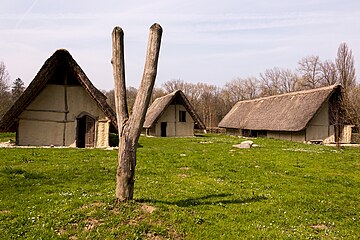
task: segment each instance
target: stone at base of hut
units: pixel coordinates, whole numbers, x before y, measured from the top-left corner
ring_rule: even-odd
[[[247,148],[251,148],[253,144],[253,141],[247,140],[248,141],[244,141],[239,144],[233,145],[233,147],[238,148],[244,149]]]

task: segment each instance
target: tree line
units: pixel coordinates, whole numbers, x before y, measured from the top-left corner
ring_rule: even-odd
[[[24,82],[19,78],[17,78],[13,81],[11,82],[10,78],[10,74],[8,72],[5,64],[1,60],[0,65],[0,115],[0,119],[25,90]]]
[[[344,96],[343,103],[346,109],[347,117],[350,124],[354,124],[359,131],[360,123],[360,85],[356,80],[355,61],[351,50],[346,43],[341,43],[338,48],[335,60],[323,60],[318,56],[314,55],[306,56],[298,61],[296,69],[286,69],[278,67],[274,67],[266,70],[257,76],[243,77],[236,78],[226,83],[221,87],[215,85],[198,82],[198,83],[187,82],[181,79],[173,79],[165,82],[159,87],[154,88],[153,92],[152,101],[173,91],[178,90],[182,90],[194,107],[197,112],[208,128],[216,127],[223,117],[228,113],[235,103],[242,100],[246,100],[297,91],[327,86],[334,84],[342,84],[344,91]],[[23,81],[19,78],[16,79],[11,83],[9,74],[4,63],[0,61],[0,100],[2,104],[0,106],[0,118],[4,114],[25,89]],[[137,92],[137,89],[133,87],[127,87],[127,93],[129,113],[131,113]],[[109,103],[115,110],[115,105],[114,90],[102,91],[108,98]]]
[[[153,100],[176,90],[182,90],[194,107],[208,128],[216,127],[221,120],[230,110],[236,102],[243,100],[247,100],[297,91],[311,89],[338,84],[343,86],[344,93],[343,102],[347,115],[348,123],[360,127],[360,84],[356,82],[355,61],[351,50],[346,43],[341,43],[338,48],[337,55],[334,60],[321,60],[319,56],[311,55],[300,59],[295,70],[287,69],[276,67],[266,70],[255,77],[236,78],[226,83],[221,87],[204,83],[192,83],[179,79],[175,79],[167,81],[153,91]],[[137,88],[131,87],[126,89],[130,113],[137,92]],[[114,91],[104,91],[111,106],[115,107],[114,98]]]

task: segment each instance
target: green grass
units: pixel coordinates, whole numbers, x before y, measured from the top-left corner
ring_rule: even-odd
[[[220,135],[207,135],[202,137],[188,138],[140,138],[141,146],[138,150],[134,201],[126,204],[114,204],[117,151],[73,149],[0,149],[0,239],[51,239],[219,239],[356,239],[360,238],[360,149],[354,148],[340,149],[267,139],[256,139],[252,140],[260,147],[249,149],[234,149],[231,145],[239,143],[242,139]]]
[[[0,142],[6,142],[10,140],[11,141],[15,141],[15,133],[11,133],[11,132],[9,133],[0,133]]]

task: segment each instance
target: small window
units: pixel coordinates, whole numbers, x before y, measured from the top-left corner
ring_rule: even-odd
[[[186,122],[186,111],[179,111],[179,122]]]

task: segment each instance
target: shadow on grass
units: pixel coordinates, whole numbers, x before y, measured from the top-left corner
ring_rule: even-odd
[[[269,199],[264,195],[262,194],[258,195],[254,195],[249,197],[245,197],[237,199],[228,199],[230,197],[234,196],[232,195],[234,194],[212,194],[204,196],[195,198],[190,198],[182,200],[172,201],[168,201],[152,199],[141,199],[137,200],[138,202],[145,203],[158,203],[170,205],[173,205],[181,207],[187,207],[203,205],[215,205],[238,204],[242,204],[263,201]],[[218,199],[220,198],[227,198],[227,199]]]
[[[5,168],[0,169],[0,173],[4,174],[10,177],[20,176],[20,175],[27,179],[41,179],[45,177],[41,174],[34,172],[29,172],[21,168],[16,168],[5,166],[7,167],[3,167]]]

